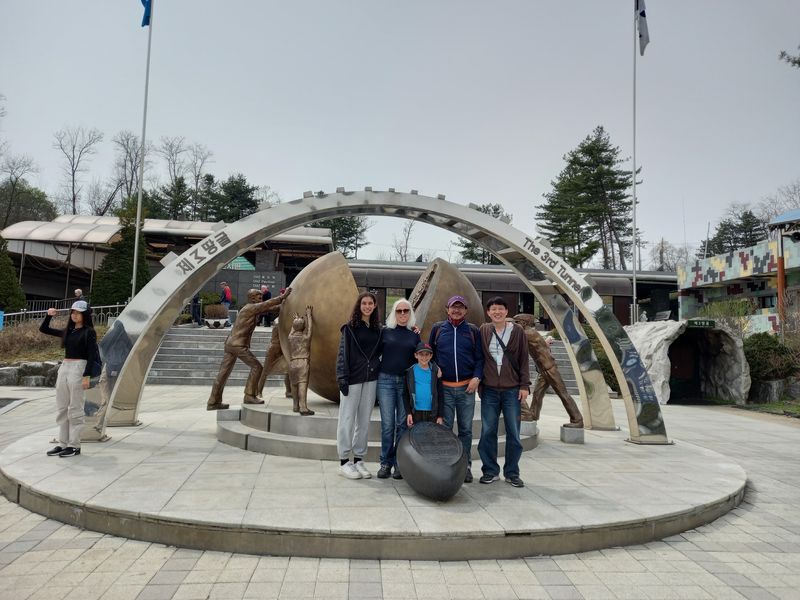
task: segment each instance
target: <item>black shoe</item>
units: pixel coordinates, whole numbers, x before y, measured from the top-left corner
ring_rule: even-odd
[[[66,448],[59,446],[57,446],[46,452],[47,457],[48,456],[54,456],[59,454]]]
[[[60,457],[70,457],[80,455],[81,451],[80,448],[72,447],[68,447],[62,451],[57,455]]]
[[[401,480],[404,478],[403,477],[399,469],[399,467],[395,466],[394,471],[392,475],[393,479],[397,480]]]
[[[377,478],[384,479],[389,478],[391,474],[391,467],[385,464],[381,464],[377,474]]]
[[[479,482],[482,484],[490,484],[494,482],[499,480],[499,476],[495,475],[488,474],[484,474],[480,479]]]
[[[513,476],[511,477],[507,477],[505,481],[514,487],[520,488],[524,487],[524,483],[519,476]]]
[[[464,481],[466,483],[472,483],[473,481],[473,475],[471,471],[472,470],[467,470],[466,473]]]

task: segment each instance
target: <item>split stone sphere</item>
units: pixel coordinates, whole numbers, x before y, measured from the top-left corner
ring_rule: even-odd
[[[447,319],[446,303],[449,298],[455,295],[462,295],[468,304],[467,321],[479,326],[485,322],[484,314],[480,296],[468,278],[456,267],[441,258],[436,258],[429,265],[418,281],[411,295],[410,300],[414,309],[422,340],[428,341],[431,329],[434,323]]]
[[[294,314],[304,315],[308,305],[313,306],[313,323],[310,358],[309,389],[332,402],[340,401],[336,378],[336,360],[340,338],[340,327],[349,320],[359,292],[346,260],[340,252],[332,252],[317,259],[305,267],[290,284],[292,292],[282,304],[277,327],[283,354],[288,363],[290,358],[287,338],[290,333]]]
[[[467,466],[467,458],[460,440],[449,430],[443,426],[428,422],[422,422],[416,424],[402,436],[398,444],[397,459],[400,471],[411,488],[421,495],[437,501],[446,501],[455,495],[463,484]]]

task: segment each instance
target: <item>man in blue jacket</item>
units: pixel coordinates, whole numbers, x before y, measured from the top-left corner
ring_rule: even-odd
[[[475,403],[475,393],[483,376],[484,361],[481,340],[478,328],[466,321],[468,307],[464,297],[457,295],[450,298],[446,304],[448,319],[434,324],[428,341],[433,350],[435,363],[442,369],[444,426],[451,428],[456,420],[458,424],[458,434],[468,461],[464,482],[471,483],[473,479],[471,468],[472,425]]]

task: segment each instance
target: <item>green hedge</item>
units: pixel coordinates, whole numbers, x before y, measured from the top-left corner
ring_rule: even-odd
[[[743,343],[744,352],[750,367],[751,380],[763,381],[783,379],[797,372],[798,368],[795,353],[788,347],[780,342],[777,336],[767,333],[759,333],[746,338]]]

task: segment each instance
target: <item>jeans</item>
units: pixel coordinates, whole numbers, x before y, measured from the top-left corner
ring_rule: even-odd
[[[398,441],[407,429],[406,420],[406,413],[403,399],[405,387],[405,377],[401,375],[395,375],[379,373],[377,388],[377,397],[379,405],[381,422],[381,445],[380,464],[396,468],[396,450]]]
[[[471,465],[472,424],[475,404],[475,393],[466,393],[467,386],[453,387],[443,386],[443,419],[445,428],[452,429],[456,418],[458,425],[458,436],[467,457],[468,465]]]
[[[520,439],[520,420],[521,408],[518,388],[508,389],[498,389],[485,386],[481,398],[481,417],[482,421],[481,434],[478,449],[482,464],[482,470],[484,474],[499,476],[500,469],[497,461],[499,416],[502,411],[504,417],[506,433],[505,452],[505,458],[503,473],[506,479],[519,476],[519,462],[522,452],[522,447]]]

